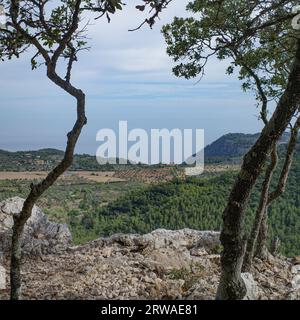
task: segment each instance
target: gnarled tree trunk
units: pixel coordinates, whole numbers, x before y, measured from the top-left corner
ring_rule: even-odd
[[[257,244],[255,249],[255,253],[254,255],[262,260],[266,260],[268,256],[267,240],[268,238],[268,205],[263,213],[263,215],[262,220],[260,225],[259,232],[257,239]]]
[[[263,130],[259,138],[255,144],[245,156],[243,162],[242,167],[230,195],[228,203],[223,214],[223,226],[221,234],[221,242],[224,249],[221,258],[222,272],[216,299],[242,299],[245,295],[245,285],[241,277],[241,269],[245,251],[244,228],[244,217],[245,207],[255,184],[260,174],[273,145],[277,142],[289,124],[299,105],[300,101],[300,40],[297,40],[297,47],[286,90],[279,101],[273,116]]]
[[[11,285],[11,299],[16,300],[20,299],[21,293],[21,272],[20,268],[21,262],[21,239],[26,222],[30,218],[33,206],[41,195],[71,166],[73,159],[74,151],[76,143],[83,127],[87,122],[85,114],[85,96],[82,91],[72,86],[69,82],[62,79],[55,72],[55,66],[48,64],[47,71],[48,78],[75,98],[77,102],[77,119],[72,130],[67,134],[67,144],[63,160],[51,171],[43,181],[35,185],[31,184],[31,190],[25,201],[22,209],[19,215],[14,216],[14,222],[12,240],[11,263],[11,271],[10,275]]]
[[[277,148],[277,144],[275,144],[272,150],[271,155],[271,162],[268,166],[266,172],[265,178],[263,182],[263,186],[262,188],[260,202],[256,214],[250,235],[247,242],[247,248],[243,264],[243,271],[248,273],[251,269],[254,255],[255,255],[255,250],[258,236],[260,232],[262,222],[264,218],[264,214],[267,209],[269,197],[269,191],[274,171],[278,162]]]
[[[266,259],[268,255],[267,243],[268,231],[268,209],[272,202],[273,202],[277,199],[284,193],[286,186],[290,170],[292,165],[294,154],[295,153],[300,125],[300,119],[299,117],[294,125],[291,129],[291,135],[289,140],[284,163],[280,176],[278,184],[274,192],[268,194],[268,200],[267,205],[264,210],[257,241],[257,246],[255,255],[262,259]]]

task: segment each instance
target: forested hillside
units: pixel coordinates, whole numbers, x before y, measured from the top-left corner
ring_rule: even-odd
[[[0,171],[49,171],[60,162],[64,155],[63,151],[55,149],[42,149],[35,151],[23,151],[11,152],[3,150],[0,150]],[[97,171],[101,171],[118,170],[120,166],[118,165],[104,164],[106,165],[99,165],[97,161],[95,156],[90,155],[86,154],[76,154],[72,165],[70,169],[74,171],[78,170]]]
[[[169,183],[153,186],[130,192],[106,206],[98,208],[97,212],[88,210],[70,215],[69,220],[76,241],[81,242],[87,238],[94,238],[120,232],[129,233],[145,233],[158,228],[179,229],[187,227],[199,230],[220,230],[222,221],[221,216],[236,173],[229,172],[221,175],[209,178],[189,178],[185,181],[174,181]],[[300,159],[298,155],[291,173],[287,190],[283,197],[273,204],[270,210],[270,240],[277,235],[282,242],[282,253],[290,256],[300,254],[300,188],[299,184],[300,174]],[[259,198],[258,185],[255,193],[252,197],[247,210],[246,226],[249,229]]]
[[[158,228],[179,229],[186,227],[201,230],[220,230],[222,221],[221,216],[236,174],[234,171],[223,173],[206,173],[197,178],[175,179],[171,182],[146,186],[143,182],[121,182],[110,184],[91,183],[81,179],[74,181],[69,185],[58,184],[39,201],[39,205],[56,221],[65,222],[70,226],[74,239],[79,244],[98,237],[120,232],[129,233],[146,233]],[[282,240],[282,253],[289,255],[300,255],[300,156],[297,152],[287,189],[283,197],[273,204],[270,210],[270,240],[276,236]],[[206,149],[213,160],[218,159],[222,162],[228,160],[234,162],[243,154],[257,135],[230,134],[222,137]],[[38,161],[49,159],[54,162],[62,155],[61,151],[46,149],[28,154],[27,152],[11,153],[1,152],[1,165],[12,166],[14,161],[19,161],[22,168],[32,164],[29,160],[23,164],[24,157]],[[0,182],[0,201],[16,195],[25,196],[28,191],[29,181],[18,180],[12,181],[5,181]],[[251,200],[247,210],[247,221],[246,226],[248,229],[259,199],[259,184]],[[94,157],[84,155],[75,157],[74,169],[97,164]],[[283,139],[280,148],[282,152],[286,145]]]
[[[246,153],[254,144],[258,138],[260,134],[259,133],[255,134],[231,133],[224,135],[215,141],[211,144],[205,147],[205,163],[217,163],[222,162],[235,163],[239,163],[243,157]],[[285,145],[286,146],[289,138],[289,134],[285,133],[281,138],[279,144],[279,148],[281,152]]]

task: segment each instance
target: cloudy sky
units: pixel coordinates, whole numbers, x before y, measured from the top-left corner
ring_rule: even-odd
[[[163,24],[172,21],[172,17],[185,15],[186,0],[180,0],[173,3],[161,16],[161,21],[151,30],[146,27],[136,32],[128,32],[127,30],[138,25],[143,18],[131,5],[113,18],[110,24],[104,20],[94,22],[89,28],[91,50],[81,54],[73,70],[73,84],[85,90],[87,97],[87,107],[88,123],[78,144],[77,152],[94,154],[97,148],[96,133],[101,128],[117,128],[119,120],[127,120],[129,128],[143,128],[147,130],[151,128],[178,128],[205,129],[205,144],[210,143],[225,133],[234,132],[254,133],[260,130],[261,125],[257,118],[258,112],[252,95],[243,93],[236,78],[225,75],[225,64],[214,60],[208,65],[204,79],[197,84],[197,79],[189,81],[177,78],[171,73],[172,61],[165,52],[166,46],[160,31]],[[43,67],[31,72],[30,61],[31,55],[29,51],[20,59],[0,64],[0,111],[0,149],[13,150],[29,150],[52,147],[62,149],[66,140],[65,136],[75,119],[75,108],[73,99],[48,81]]]

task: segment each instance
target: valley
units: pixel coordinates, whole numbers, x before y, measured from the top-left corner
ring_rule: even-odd
[[[222,137],[207,148],[205,172],[197,177],[184,177],[184,166],[171,166],[117,165],[106,170],[98,169],[96,160],[92,161],[92,156],[76,156],[77,161],[70,171],[64,174],[60,180],[39,199],[38,204],[49,216],[53,221],[66,223],[70,229],[75,243],[82,244],[102,236],[109,236],[118,232],[144,234],[158,228],[176,229],[189,228],[200,230],[220,230],[222,221],[221,217],[232,185],[239,168],[241,158],[251,145],[257,135],[230,134]],[[290,176],[287,190],[283,197],[273,204],[270,209],[270,244],[277,236],[281,241],[281,252],[289,256],[299,255],[300,241],[300,193],[298,182],[300,178],[300,157],[297,153]],[[24,153],[13,153],[1,152],[0,193],[0,201],[7,199],[14,196],[26,197],[31,182],[38,181],[46,175],[42,162],[36,168],[37,162],[29,160],[28,152]],[[259,190],[262,182],[260,180],[247,208],[246,223],[246,228],[248,232],[259,200]],[[45,156],[49,157],[51,164],[56,162],[61,153],[52,149],[46,149],[41,151],[31,152],[32,157],[39,157],[45,161]],[[25,170],[31,163],[35,165],[29,170]],[[284,148],[284,141],[280,147]],[[12,165],[18,163],[17,168]]]

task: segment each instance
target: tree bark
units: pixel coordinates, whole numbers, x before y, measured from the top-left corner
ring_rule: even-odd
[[[216,299],[242,299],[245,294],[245,285],[241,277],[241,269],[245,251],[244,236],[244,215],[245,207],[255,184],[262,170],[262,168],[272,147],[279,139],[288,125],[296,111],[300,102],[300,40],[298,40],[295,58],[290,73],[286,89],[279,101],[272,117],[263,130],[258,140],[244,158],[241,170],[233,187],[226,207],[223,214],[223,226],[220,238],[224,249],[221,258],[222,272]]]
[[[264,218],[264,214],[267,210],[269,195],[270,186],[274,172],[278,162],[277,147],[277,143],[273,147],[271,154],[271,161],[267,168],[265,177],[262,188],[261,194],[260,201],[255,217],[251,232],[247,242],[247,248],[243,264],[243,271],[248,273],[251,269],[256,247],[257,239],[261,228],[261,224]]]
[[[60,78],[55,71],[55,65],[48,63],[47,68],[47,76],[52,81],[75,98],[77,102],[77,119],[72,129],[67,136],[67,144],[63,160],[48,174],[46,178],[36,185],[31,184],[31,190],[25,201],[22,209],[19,215],[14,215],[14,222],[12,240],[11,263],[11,270],[10,274],[11,286],[11,300],[19,300],[21,296],[21,272],[20,268],[21,262],[21,240],[25,225],[30,216],[34,205],[38,199],[72,164],[75,146],[82,129],[87,122],[85,114],[85,94],[80,90],[75,88],[68,82]]]
[[[262,219],[257,240],[257,244],[255,252],[255,256],[261,259],[262,260],[267,260],[268,256],[268,249],[267,245],[268,233],[268,206],[267,206]]]
[[[261,259],[266,259],[268,255],[267,243],[268,233],[268,209],[272,202],[273,202],[277,199],[284,193],[286,186],[289,174],[291,168],[296,147],[297,143],[299,130],[300,126],[300,118],[298,118],[294,126],[291,130],[291,134],[288,145],[285,160],[280,176],[278,184],[276,188],[273,192],[268,195],[268,202],[264,212],[264,215],[261,222],[259,233],[257,241],[257,247],[255,255]]]

